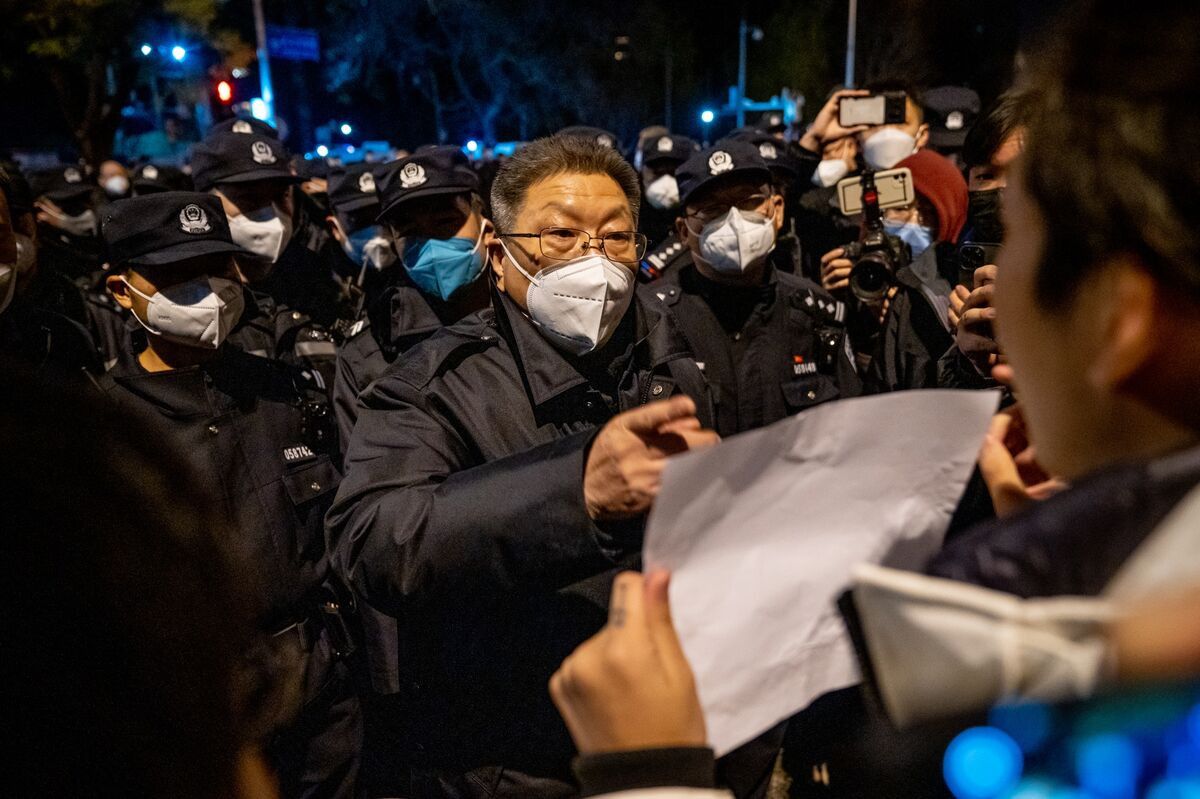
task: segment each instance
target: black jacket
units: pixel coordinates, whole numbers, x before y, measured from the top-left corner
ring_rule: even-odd
[[[604,374],[587,377],[541,336],[511,299],[496,293],[493,307],[469,316],[408,351],[360,397],[358,421],[346,457],[346,476],[327,521],[334,568],[361,599],[397,618],[394,641],[383,628],[367,644],[379,692],[392,691],[385,709],[368,714],[367,748],[388,747],[386,755],[368,754],[393,769],[374,790],[385,796],[413,780],[412,795],[490,796],[493,785],[502,796],[570,796],[571,740],[545,689],[552,673],[574,648],[603,627],[612,576],[639,561],[642,521],[599,526],[586,514],[581,487],[587,453],[596,429],[617,412],[678,393],[693,395],[707,424],[704,380],[661,304],[651,295],[639,294],[614,339],[592,362]],[[400,653],[391,674],[385,661]]]
[[[703,277],[689,258],[677,270],[651,287],[666,304],[704,372],[713,398],[717,433],[726,436],[765,426],[825,401],[860,395],[862,386],[849,354],[844,324],[845,307],[819,286],[803,278],[772,268],[763,285],[742,288],[717,284]]]
[[[339,273],[349,263],[340,247],[329,235],[319,220],[310,219],[305,205],[297,216],[294,233],[270,273],[252,286],[255,291],[269,295],[280,306],[285,306],[305,315],[327,330],[332,330],[342,320],[354,321],[353,302]]]

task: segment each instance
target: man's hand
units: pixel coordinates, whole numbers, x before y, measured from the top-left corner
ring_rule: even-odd
[[[867,129],[866,125],[843,128],[838,121],[840,101],[844,97],[854,97],[869,96],[870,92],[866,90],[845,89],[834,93],[825,104],[800,140],[800,145],[811,152],[820,155],[825,144],[857,133]]]
[[[670,455],[713,445],[719,441],[717,433],[701,428],[694,402],[686,396],[678,396],[665,401],[653,402],[617,415],[606,423],[592,444],[584,474],[584,498],[588,514],[594,521],[636,517],[648,511],[660,488],[662,472]]]
[[[987,376],[996,364],[999,356],[999,346],[995,338],[994,325],[996,314],[993,304],[994,287],[996,272],[996,265],[986,265],[976,270],[974,277],[975,287],[964,299],[958,315],[955,340],[958,348],[972,363],[981,374]],[[952,296],[950,309],[953,315],[954,300]]]
[[[950,329],[957,329],[959,324],[966,299],[970,296],[971,290],[965,286],[956,284],[949,298],[950,303],[948,311],[948,318]]]
[[[981,473],[992,499],[997,516],[1002,518],[1010,515],[1032,501],[1044,499],[1066,488],[1066,484],[1048,474],[1037,462],[1035,449],[1028,437],[1023,416],[1017,404],[995,415],[993,419],[980,454],[979,463]]]
[[[668,595],[669,574],[662,571],[645,576],[628,571],[615,578],[607,627],[573,652],[550,679],[549,691],[581,754],[670,747],[694,747],[706,745],[707,738],[704,718],[695,687],[694,678],[672,624]]]
[[[821,272],[822,284],[826,291],[848,288],[850,275],[854,264],[848,259],[844,257],[845,252],[844,248],[840,247],[826,253],[821,259]]]

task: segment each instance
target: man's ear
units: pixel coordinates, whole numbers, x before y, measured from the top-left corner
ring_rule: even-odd
[[[504,272],[503,261],[506,255],[499,238],[495,236],[495,231],[493,227],[485,236],[485,244],[491,269],[498,289],[504,292]]]
[[[342,229],[340,223],[335,215],[331,214],[325,217],[326,225],[332,237],[339,243],[345,243],[347,237],[345,233]]]
[[[775,231],[777,234],[783,229],[784,221],[785,199],[783,195],[776,193],[771,196],[771,205],[772,211],[771,216],[774,222]]]
[[[675,218],[675,227],[677,236],[679,240],[684,247],[690,247],[691,232],[686,223],[686,217],[682,215]]]
[[[132,306],[132,298],[131,293],[121,274],[110,274],[105,279],[105,284],[107,289],[117,303],[125,310],[130,310]]]
[[[915,146],[918,151],[925,148],[929,139],[929,125],[926,123],[922,123],[919,127],[915,139]]]
[[[1107,392],[1119,390],[1144,369],[1155,356],[1156,348],[1163,344],[1156,339],[1162,290],[1133,257],[1119,256],[1107,267],[1108,277],[1091,290],[1106,292],[1108,301],[1086,304],[1097,309],[1098,319],[1097,335],[1100,346],[1088,371],[1089,381],[1097,388]]]

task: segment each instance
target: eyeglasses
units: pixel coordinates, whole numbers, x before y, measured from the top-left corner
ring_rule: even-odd
[[[547,227],[536,233],[506,233],[496,234],[501,238],[538,238],[541,255],[552,260],[570,260],[582,256],[594,246],[609,260],[625,263],[637,263],[646,252],[648,241],[646,235],[633,231],[613,231],[600,236],[594,236],[583,230],[564,227]],[[600,242],[593,246],[593,241]]]
[[[716,202],[702,205],[693,212],[684,215],[690,219],[694,219],[702,224],[706,224],[711,221],[725,215],[731,208],[735,207],[742,211],[749,212],[759,211],[772,197],[768,194],[758,193],[734,202]]]

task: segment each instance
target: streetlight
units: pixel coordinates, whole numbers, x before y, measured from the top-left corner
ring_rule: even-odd
[[[186,58],[187,52],[183,46],[179,45],[174,45],[170,51],[172,56],[177,62],[181,62]]]
[[[745,111],[744,107],[746,86],[746,72],[747,48],[746,39],[748,34],[756,42],[763,40],[764,34],[761,28],[749,26],[743,17],[739,25],[739,51],[738,74],[736,123],[739,128],[745,125]]]
[[[479,148],[479,144],[476,140],[472,139],[466,143],[466,148],[469,152],[473,154],[477,152]]]
[[[353,131],[351,124],[347,123],[342,123],[339,129],[342,135],[349,136]]]
[[[143,56],[148,56],[154,51],[151,45],[147,43],[143,43],[140,48],[140,51]]]
[[[322,158],[328,156],[329,151],[327,146],[323,144],[317,146],[316,151],[317,155]]]
[[[700,115],[700,119],[704,126],[704,135],[705,143],[707,146],[709,137],[711,125],[714,122],[716,115],[714,111],[710,109],[703,109]]]

